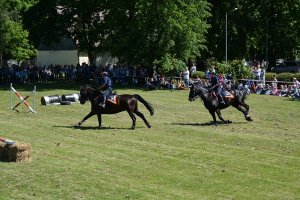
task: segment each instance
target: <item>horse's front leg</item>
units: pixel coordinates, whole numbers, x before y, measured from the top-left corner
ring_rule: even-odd
[[[132,125],[131,129],[134,130],[136,125],[136,118],[132,112],[130,111],[128,111],[128,113],[130,116],[132,120]]]
[[[215,111],[211,110],[209,110],[210,113],[213,118],[213,121],[215,122],[213,122],[216,127],[217,125],[216,116],[215,115]]]
[[[217,116],[218,114],[219,119],[225,123],[233,123],[229,120],[224,120],[219,109],[217,111],[216,109]]]
[[[76,125],[74,126],[78,127],[76,126],[81,126],[83,122],[87,121],[86,120],[96,114],[95,113],[95,112],[92,111],[87,115]]]

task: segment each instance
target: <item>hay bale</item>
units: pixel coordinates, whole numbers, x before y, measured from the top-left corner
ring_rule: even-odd
[[[7,157],[6,148],[6,144],[5,143],[0,141],[0,161],[5,161]]]
[[[32,149],[30,144],[16,142],[12,145],[8,145],[7,148],[7,161],[10,162],[24,162],[31,161]]]

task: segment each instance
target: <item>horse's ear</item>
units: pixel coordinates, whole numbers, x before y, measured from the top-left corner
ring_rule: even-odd
[[[194,86],[194,82],[192,82],[189,84],[189,88],[192,88]]]

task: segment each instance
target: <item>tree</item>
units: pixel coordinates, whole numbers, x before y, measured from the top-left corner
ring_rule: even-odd
[[[176,0],[172,1],[163,0],[159,1],[133,0],[124,2],[120,1],[110,1],[110,11],[105,18],[109,32],[105,45],[112,53],[128,63],[134,64],[134,62],[142,62],[148,65],[152,65],[154,61],[161,63],[160,61],[175,59],[186,61],[190,58],[194,58],[200,54],[200,52],[206,48],[205,44],[206,40],[205,35],[209,26],[206,19],[210,16],[209,11],[209,4],[205,1]]]
[[[3,26],[4,30],[2,34],[3,34],[3,44],[5,48],[4,49],[4,54],[11,57],[12,58],[16,59],[18,61],[22,61],[27,60],[31,58],[36,55],[36,51],[33,46],[29,42],[28,37],[28,33],[27,31],[23,29],[22,24],[10,20],[6,20],[5,24]]]
[[[51,1],[45,0],[40,0],[37,4],[31,7],[24,15],[24,21],[26,26],[30,32],[30,37],[34,42],[36,46],[42,43],[48,44],[53,42],[57,42],[61,37],[67,36],[72,37],[77,44],[79,49],[88,53],[90,62],[95,62],[95,53],[100,51],[104,37],[103,30],[103,15],[104,10],[102,6],[102,1],[92,0],[79,0],[75,1],[71,0],[55,0]],[[37,20],[30,20],[33,18]]]
[[[211,29],[209,29],[208,40],[208,51],[205,58],[214,57],[219,60],[225,60],[225,14],[237,6],[237,11],[228,15],[228,60],[239,59],[256,59],[261,61],[267,59],[271,62],[271,66],[275,66],[275,59],[282,58],[293,59],[299,54],[300,46],[300,23],[299,19],[300,7],[300,0],[293,0],[289,1],[281,0],[274,1],[270,0],[261,1],[255,0],[232,0],[228,1],[209,1],[212,5],[212,13],[213,17],[210,18]]]
[[[81,51],[87,51],[89,55],[90,60],[94,60],[95,53],[101,51],[107,51],[130,64],[141,62],[150,65],[156,60],[160,60],[168,55],[174,58],[182,60],[186,60],[191,57],[198,55],[201,50],[205,49],[205,34],[208,27],[206,20],[209,16],[209,4],[205,1],[197,1],[183,0],[169,1],[165,0],[161,1],[131,0],[126,1],[120,0],[103,1],[91,0],[58,0],[54,1],[40,0],[36,5],[29,9],[25,16],[26,20],[26,26],[30,31],[31,38],[35,40],[37,45],[40,42],[38,38],[54,40],[59,35],[70,35],[77,43]],[[30,20],[33,16],[36,20]],[[52,23],[52,27],[48,26]]]
[[[0,54],[1,66],[3,58],[13,58],[19,61],[27,60],[35,55],[35,50],[31,44],[28,38],[28,32],[24,29],[22,24],[21,13],[35,2],[32,0],[20,1],[22,0],[0,0],[0,11],[1,9],[0,18]]]

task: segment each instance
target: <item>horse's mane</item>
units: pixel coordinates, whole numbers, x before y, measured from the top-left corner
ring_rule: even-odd
[[[200,82],[194,82],[193,84],[196,90],[202,92],[200,93],[204,93],[204,94],[209,92],[206,87],[205,85],[204,85]]]

